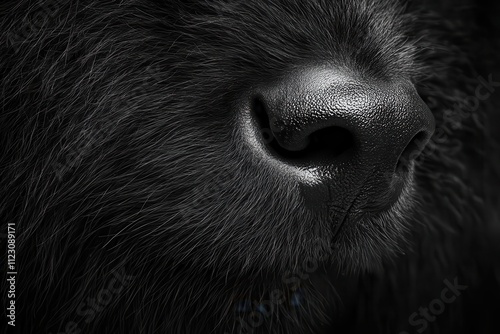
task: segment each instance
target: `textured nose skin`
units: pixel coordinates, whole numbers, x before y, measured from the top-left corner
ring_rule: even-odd
[[[361,161],[361,165],[377,165],[385,169],[394,170],[405,149],[410,149],[407,159],[417,156],[433,133],[434,127],[433,115],[419,96],[410,82],[390,82],[371,80],[344,73],[321,69],[314,69],[296,73],[266,89],[260,95],[268,116],[271,129],[279,147],[283,149],[280,154],[285,155],[289,152],[313,150],[315,146],[322,145],[321,155],[327,158],[330,153],[327,147],[336,147],[334,141],[352,140],[346,149],[351,149]],[[329,131],[331,135],[315,135]],[[336,160],[326,159],[334,165]],[[343,135],[335,135],[342,131]]]

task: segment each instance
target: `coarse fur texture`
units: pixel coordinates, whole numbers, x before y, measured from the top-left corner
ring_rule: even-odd
[[[69,333],[68,326],[85,333],[322,333],[379,333],[416,332],[408,316],[440,295],[444,280],[457,280],[468,289],[426,328],[427,333],[494,333],[498,305],[490,306],[487,298],[499,300],[500,274],[498,213],[486,205],[498,184],[498,159],[486,155],[498,145],[485,129],[491,111],[498,107],[498,91],[470,111],[463,105],[481,83],[480,76],[500,81],[492,56],[475,54],[483,47],[498,48],[498,40],[482,36],[474,15],[450,2],[369,0],[146,1],[142,0],[113,2],[49,0],[6,2],[0,14],[1,75],[0,144],[0,221],[15,222],[18,277],[16,327],[19,333]],[[332,241],[329,221],[304,209],[299,186],[251,155],[242,143],[242,134],[236,125],[234,106],[250,87],[278,78],[304,65],[323,64],[348,68],[380,80],[410,79],[436,117],[436,133],[414,165],[411,188],[391,211],[364,224],[349,224],[338,238]],[[282,291],[284,302],[266,311],[264,322],[255,326],[257,313],[237,313],[234,307],[242,300],[269,302],[271,291]],[[118,272],[128,277],[103,307],[88,308]],[[289,305],[299,286],[303,302],[297,310]]]

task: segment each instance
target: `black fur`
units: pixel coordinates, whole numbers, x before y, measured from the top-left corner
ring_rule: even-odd
[[[332,330],[342,333],[380,333],[415,332],[407,317],[439,296],[445,279],[469,286],[428,328],[427,333],[493,332],[496,308],[487,306],[487,299],[499,298],[500,277],[498,212],[486,205],[498,184],[498,158],[484,154],[497,151],[493,137],[484,133],[489,111],[498,107],[498,91],[470,112],[462,104],[488,76],[500,82],[497,64],[488,65],[495,55],[477,56],[477,50],[497,48],[496,39],[484,35],[471,6],[450,11],[457,3],[398,2],[389,0],[163,1],[8,1],[0,15],[1,68],[0,117],[0,220],[16,223],[18,275],[16,328],[22,333],[59,333],[75,327],[85,333],[219,333],[230,332],[311,333]],[[329,222],[304,210],[298,186],[276,174],[246,151],[232,111],[240,96],[254,85],[277,78],[296,68],[316,62],[348,67],[382,80],[410,78],[437,118],[437,132],[417,162],[413,195],[406,197],[399,210],[373,224],[348,231],[333,245],[329,237]],[[252,327],[249,312],[237,313],[234,306],[243,300],[270,302],[273,289],[282,293],[284,302],[265,313],[265,323]],[[108,285],[116,271],[129,276],[109,303],[90,317],[79,312]],[[298,311],[289,305],[299,284],[303,303]]]

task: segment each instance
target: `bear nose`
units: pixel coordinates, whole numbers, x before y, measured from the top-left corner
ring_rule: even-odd
[[[292,163],[311,165],[323,164],[335,164],[339,161],[349,164],[349,159],[356,160],[356,165],[378,166],[385,171],[393,172],[400,163],[408,164],[419,155],[434,131],[434,117],[429,109],[419,96],[414,87],[409,81],[397,80],[377,80],[326,69],[314,69],[301,71],[256,91],[252,104],[253,116],[257,125],[265,136],[264,140],[277,158]],[[351,165],[355,169],[360,167]]]

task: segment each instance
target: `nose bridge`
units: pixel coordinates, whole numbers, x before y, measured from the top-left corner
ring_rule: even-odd
[[[401,151],[415,133],[429,125],[425,112],[421,109],[428,109],[410,84],[364,83],[350,81],[343,77],[330,79],[327,83],[310,85],[308,81],[290,83],[286,82],[271,94],[270,119],[270,126],[276,138],[282,146],[291,150],[302,150],[307,143],[304,137],[322,128],[333,126],[342,127],[355,134],[355,140],[359,150],[366,153],[365,158],[373,159],[375,155],[387,154],[388,150]]]

